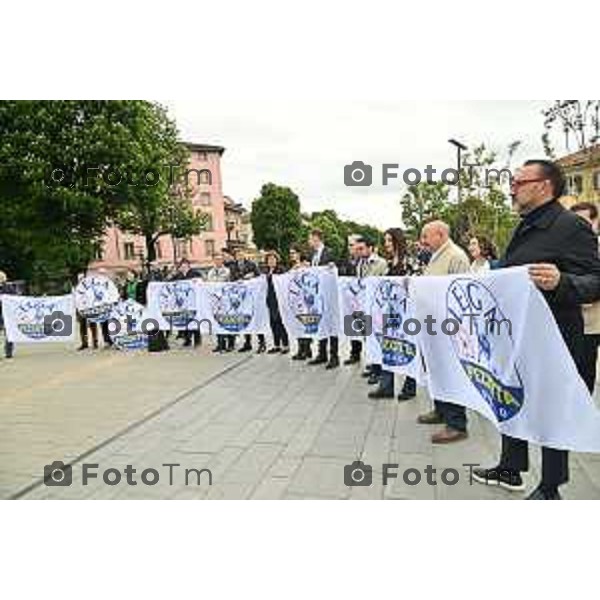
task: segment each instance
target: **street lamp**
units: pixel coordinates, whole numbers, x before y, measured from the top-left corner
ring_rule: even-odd
[[[461,170],[462,166],[461,159],[461,152],[469,149],[463,144],[453,138],[448,140],[449,143],[457,148],[457,169],[458,175],[457,184],[458,200],[458,204],[460,204],[462,199],[461,180]]]

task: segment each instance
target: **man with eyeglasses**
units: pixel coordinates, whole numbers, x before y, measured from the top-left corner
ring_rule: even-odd
[[[534,284],[542,291],[580,374],[585,367],[584,331],[581,305],[600,299],[600,262],[596,237],[587,223],[557,202],[564,188],[564,177],[558,166],[546,160],[529,160],[515,175],[511,184],[512,203],[521,218],[501,262],[502,267],[529,265],[529,273]],[[502,435],[502,452],[499,465],[491,469],[474,469],[473,478],[480,483],[497,485],[512,491],[524,490],[521,473],[528,471],[528,442]],[[540,484],[527,498],[537,500],[560,499],[558,487],[568,481],[568,451],[542,447],[542,475]]]

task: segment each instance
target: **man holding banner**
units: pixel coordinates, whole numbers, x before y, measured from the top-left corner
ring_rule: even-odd
[[[512,180],[511,189],[515,209],[519,212],[521,219],[506,250],[502,263],[503,267],[529,265],[529,274],[534,284],[542,291],[579,373],[583,373],[585,366],[583,339],[584,332],[581,305],[600,299],[600,261],[598,257],[598,244],[592,229],[581,219],[561,206],[557,200],[562,194],[564,183],[562,172],[555,164],[544,160],[532,160],[525,163]],[[502,435],[502,454],[498,466],[491,469],[474,469],[473,478],[480,483],[499,485],[510,490],[521,490],[525,487],[520,473],[528,471],[528,445],[526,441]],[[556,448],[542,447],[542,481],[527,499],[560,499],[558,487],[568,481],[568,451]]]

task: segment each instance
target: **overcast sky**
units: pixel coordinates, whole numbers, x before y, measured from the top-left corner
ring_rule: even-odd
[[[226,149],[222,161],[224,193],[249,207],[263,183],[270,182],[291,187],[300,197],[302,210],[308,212],[330,208],[335,209],[341,216],[383,228],[399,224],[401,220],[400,200],[406,189],[401,181],[393,181],[384,187],[381,183],[381,163],[398,163],[400,176],[408,168],[424,169],[429,163],[440,172],[456,164],[456,150],[446,142],[452,137],[471,147],[482,142],[499,153],[501,161],[505,160],[508,144],[519,139],[523,142],[513,162],[517,164],[527,158],[544,156],[540,139],[544,129],[541,111],[550,101],[380,102],[321,102],[273,103],[242,100],[234,102],[210,101],[175,101],[166,103],[177,123],[185,141],[223,145]],[[373,185],[369,187],[346,187],[343,180],[344,166],[356,160],[373,165]]]

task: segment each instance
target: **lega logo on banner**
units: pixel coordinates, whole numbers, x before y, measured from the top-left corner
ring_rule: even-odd
[[[52,303],[42,298],[38,299],[30,299],[19,302],[15,311],[18,331],[25,336],[34,340],[38,340],[49,336],[47,319],[52,316],[58,308],[58,303]]]
[[[212,311],[215,319],[222,328],[233,333],[244,331],[250,324],[254,316],[254,299],[251,291],[247,285],[242,282],[238,283],[226,284],[222,286],[220,294],[216,293],[211,294]]]
[[[288,291],[289,305],[296,319],[303,325],[306,334],[315,334],[318,330],[323,316],[324,300],[320,286],[320,281],[317,274],[310,272],[304,272],[294,276],[290,282]]]
[[[451,337],[454,349],[468,377],[479,393],[489,405],[500,422],[508,420],[515,416],[522,408],[524,399],[524,388],[517,366],[514,361],[514,344],[510,329],[510,324],[493,294],[482,282],[473,279],[461,278],[456,280],[449,286],[446,299],[447,317],[458,321],[460,325],[458,332]]]
[[[374,301],[377,307],[375,314],[375,335],[381,347],[383,364],[387,366],[405,366],[413,361],[417,352],[416,345],[403,330],[403,324],[407,317],[408,300],[406,288],[400,282],[391,280],[383,280],[377,284],[374,295]]]
[[[161,313],[173,328],[185,328],[196,316],[196,293],[193,285],[190,281],[168,282],[162,286],[159,293],[159,308]]]
[[[110,318],[111,312],[119,298],[118,291],[114,283],[106,277],[100,275],[84,277],[78,284],[75,289],[75,305],[82,317],[91,321],[98,322],[105,321]]]

